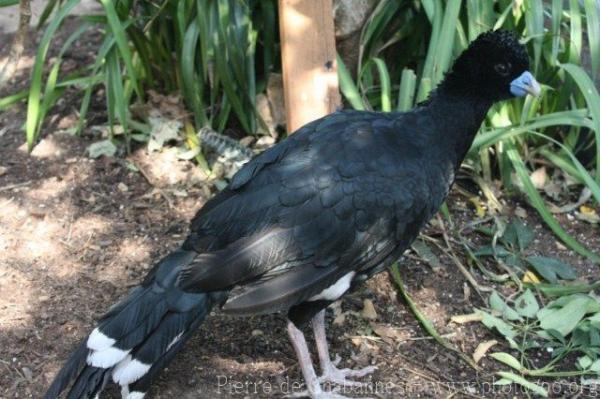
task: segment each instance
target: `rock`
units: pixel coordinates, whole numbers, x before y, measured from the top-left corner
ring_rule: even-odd
[[[336,39],[344,39],[360,30],[363,26],[377,2],[376,0],[334,0],[333,7]]]

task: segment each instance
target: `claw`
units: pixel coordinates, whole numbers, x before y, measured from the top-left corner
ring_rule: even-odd
[[[341,385],[348,386],[360,387],[368,385],[368,383],[348,379],[348,377],[353,378],[361,378],[374,372],[377,368],[376,366],[371,366],[356,370],[347,368],[343,369],[339,369],[335,367],[339,362],[337,355],[336,357],[336,361],[331,363],[324,371],[323,375],[319,378],[319,382],[329,382]]]

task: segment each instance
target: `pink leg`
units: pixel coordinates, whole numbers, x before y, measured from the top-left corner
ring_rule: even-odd
[[[339,356],[336,356],[336,360],[332,361],[330,357],[325,328],[325,310],[321,310],[312,320],[312,323],[321,367],[323,374],[319,379],[320,382],[327,381],[341,385],[356,386],[361,386],[366,384],[358,381],[348,380],[347,377],[354,378],[361,378],[375,371],[377,367],[371,366],[359,370],[345,369],[339,369],[336,367],[340,360]]]
[[[291,341],[298,358],[298,361],[307,387],[306,391],[289,395],[288,397],[298,398],[299,397],[309,397],[312,399],[351,399],[344,396],[339,395],[332,392],[323,391],[320,384],[319,380],[316,375],[308,349],[304,335],[291,321],[288,321],[287,330]]]

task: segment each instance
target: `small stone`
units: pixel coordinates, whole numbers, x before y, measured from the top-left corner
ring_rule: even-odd
[[[254,329],[251,333],[251,334],[253,337],[260,336],[264,334],[262,330],[258,329]]]
[[[23,367],[22,370],[23,374],[29,383],[30,382],[33,380],[33,374],[31,370],[27,367]]]
[[[363,308],[361,311],[361,316],[366,319],[369,320],[376,320],[377,318],[377,314],[372,301],[366,298],[363,302]]]
[[[124,182],[119,182],[117,186],[118,189],[122,192],[127,192],[128,190],[128,186],[123,183]]]
[[[0,166],[0,176],[1,176],[5,175],[8,169],[6,167]]]

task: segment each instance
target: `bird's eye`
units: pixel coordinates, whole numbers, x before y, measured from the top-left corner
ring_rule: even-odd
[[[509,71],[509,65],[503,63],[499,63],[494,66],[495,71],[502,76],[504,76],[508,75]]]

